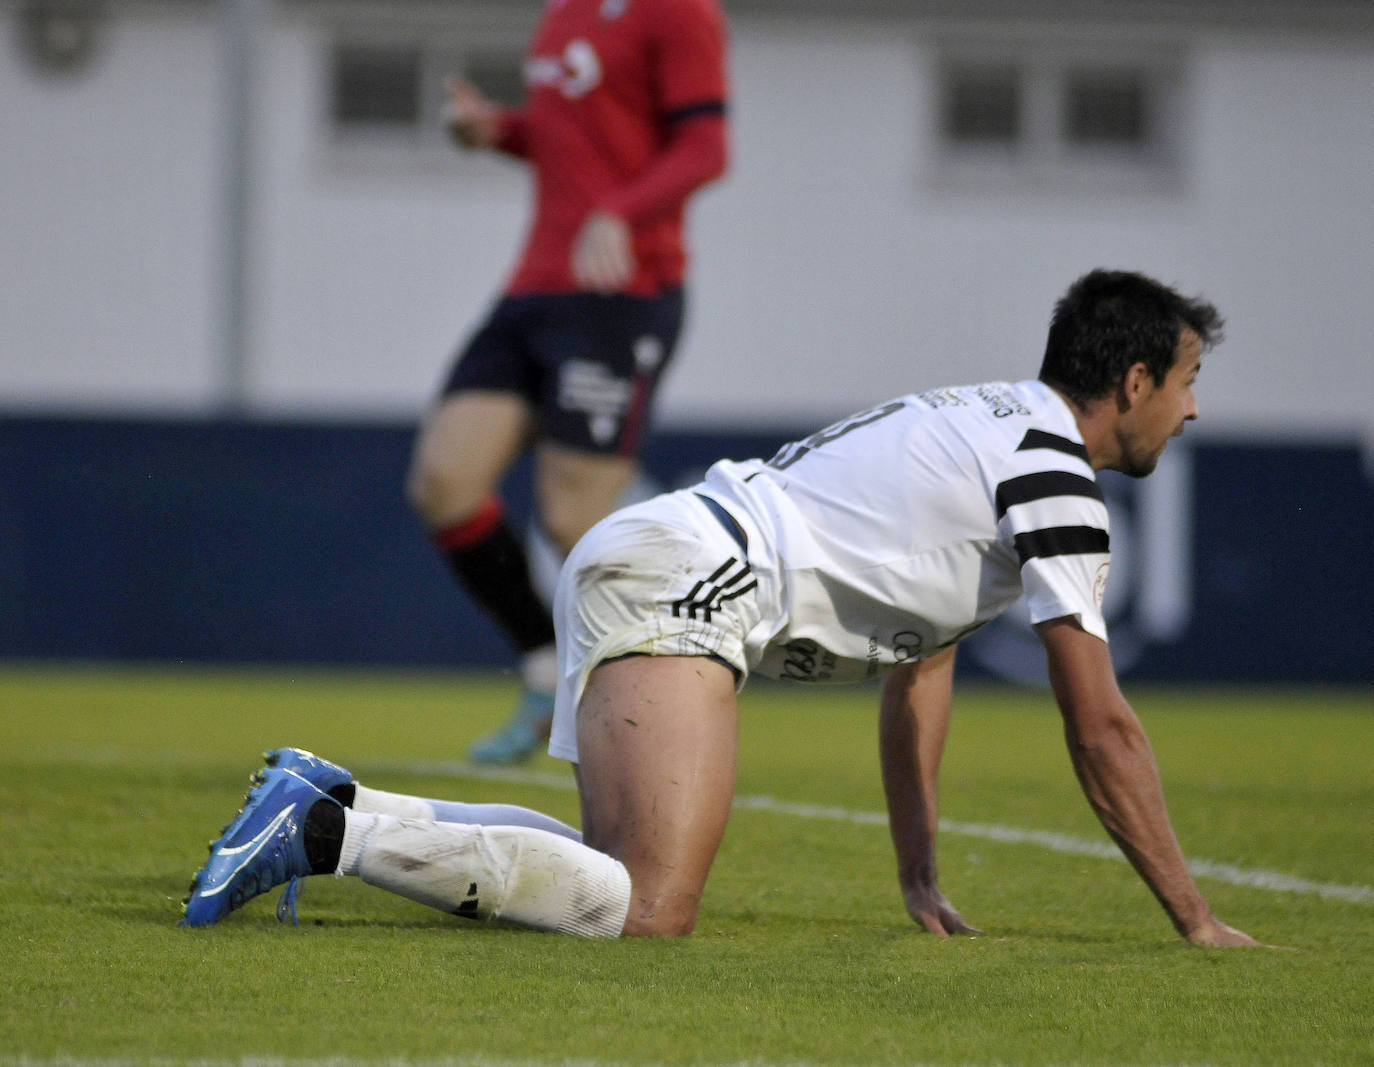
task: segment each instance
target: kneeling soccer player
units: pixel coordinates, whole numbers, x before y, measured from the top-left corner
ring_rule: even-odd
[[[583,833],[527,809],[452,804],[366,790],[340,768],[297,750],[279,750],[192,885],[185,923],[210,924],[254,896],[286,882],[283,907],[293,907],[296,878],[315,873],[345,873],[445,911],[586,936],[676,936],[691,932],[731,807],[737,752],[737,692],[750,673],[808,681],[853,681],[884,673],[878,743],[900,884],[910,917],[937,936],[974,931],[938,888],[935,859],[937,776],[950,713],[957,642],[1024,596],[1046,656],[1075,771],[1091,806],[1187,941],[1211,945],[1255,945],[1254,939],[1214,918],[1188,871],[1171,827],[1149,742],[1115,680],[1101,607],[1109,560],[1108,516],[1095,475],[1104,468],[1143,478],[1197,410],[1192,389],[1204,352],[1221,337],[1217,310],[1139,274],[1095,270],[1076,281],[1055,307],[1038,379],[935,389],[894,398],[784,447],[772,459],[716,463],[698,485],[622,509],[600,522],[575,547],[562,571],[555,603],[560,674],[550,752],[575,764]]]

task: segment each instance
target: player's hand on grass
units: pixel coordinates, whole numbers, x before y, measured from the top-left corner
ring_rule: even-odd
[[[473,85],[461,79],[451,78],[445,82],[449,97],[444,114],[444,118],[451,136],[462,145],[471,148],[493,148],[500,136],[501,107],[486,97]]]
[[[983,931],[966,923],[958,912],[948,901],[937,887],[920,887],[907,890],[905,894],[906,907],[910,916],[928,932],[942,937],[957,934],[978,935]]]
[[[574,279],[583,289],[604,293],[614,292],[623,289],[630,281],[635,268],[630,227],[624,219],[611,213],[598,211],[589,215],[582,225],[573,245],[571,269]]]
[[[1212,916],[1208,916],[1204,922],[1194,929],[1184,935],[1190,944],[1217,947],[1266,947],[1252,937],[1224,923]]]

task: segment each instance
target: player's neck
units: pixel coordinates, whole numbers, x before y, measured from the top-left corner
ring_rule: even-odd
[[[1120,446],[1116,430],[1120,413],[1117,405],[1112,398],[1099,398],[1080,404],[1057,389],[1057,393],[1072,413],[1088,454],[1090,463],[1094,471],[1109,469],[1120,460]]]

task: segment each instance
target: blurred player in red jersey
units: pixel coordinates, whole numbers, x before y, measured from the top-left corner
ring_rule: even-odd
[[[510,464],[529,447],[534,451],[534,494],[541,531],[562,556],[610,509],[638,473],[637,457],[657,384],[674,351],[684,311],[684,211],[691,193],[725,172],[728,154],[726,24],[717,0],[549,0],[525,58],[526,100],[521,108],[502,108],[465,81],[450,83],[449,127],[455,139],[468,148],[497,150],[529,161],[535,176],[535,210],[522,255],[498,303],[464,347],[419,434],[408,483],[409,498],[456,575],[511,639],[521,655],[526,694],[510,723],[475,745],[470,756],[479,762],[510,763],[529,757],[547,735],[555,680],[554,630],[548,608],[534,587],[522,541],[506,520],[497,489]]]

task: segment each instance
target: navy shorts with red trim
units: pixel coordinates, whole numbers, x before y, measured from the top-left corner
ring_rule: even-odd
[[[524,397],[536,412],[539,437],[570,447],[605,454],[636,455],[647,428],[656,387],[676,348],[684,313],[684,293],[679,287],[655,297],[592,293],[536,294],[503,297],[461,351],[441,392],[444,397],[466,390],[514,392]]]

